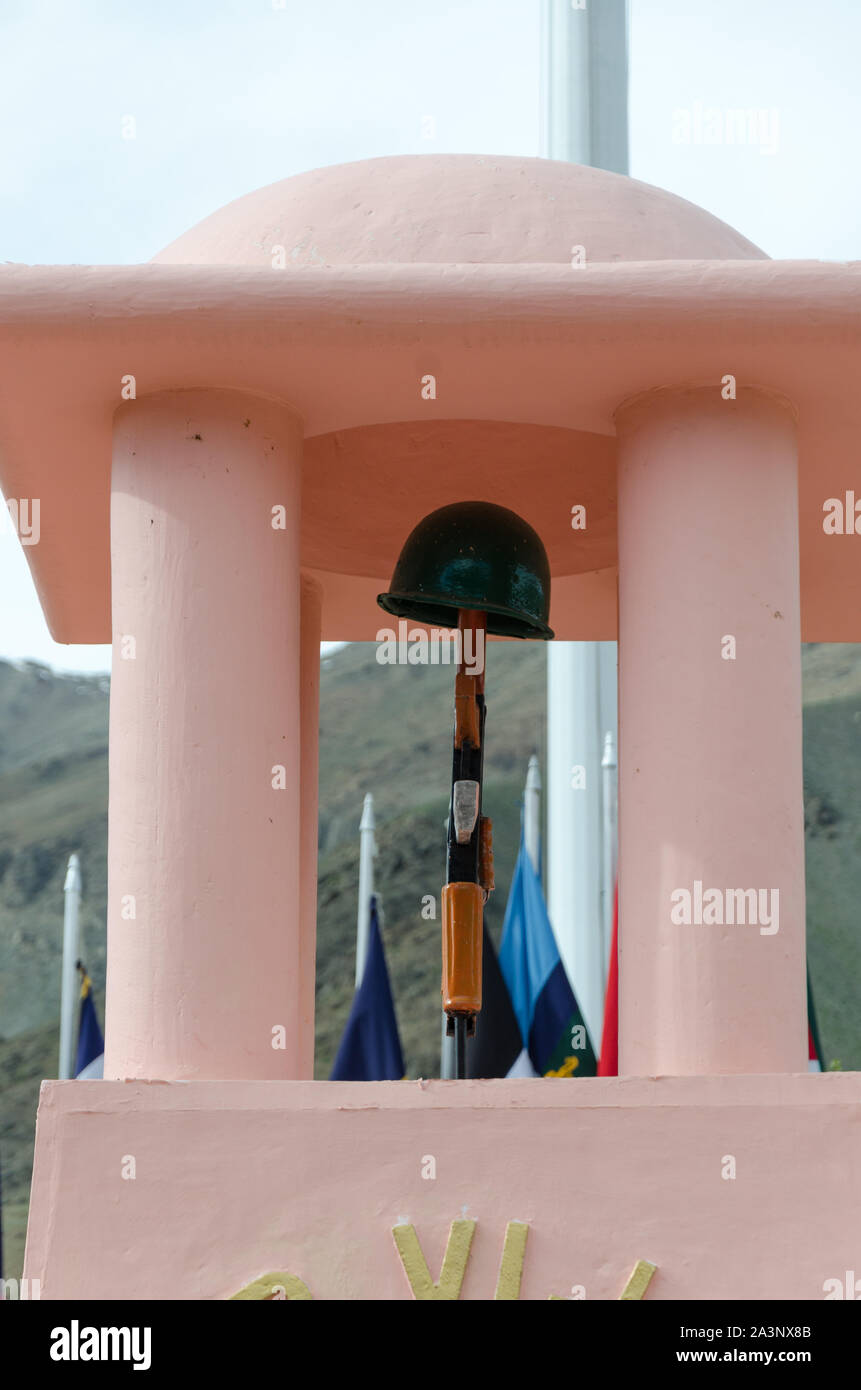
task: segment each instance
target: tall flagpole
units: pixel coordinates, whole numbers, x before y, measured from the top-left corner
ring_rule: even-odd
[[[536,874],[540,873],[540,817],[542,785],[538,757],[533,754],[529,761],[524,796],[524,840],[526,849]]]
[[[608,948],[604,927],[606,855],[603,839],[605,821],[602,762],[605,734],[617,728],[616,643],[559,643],[548,644],[547,861],[547,903],[561,955],[596,1048],[601,1037]],[[627,0],[573,0],[542,0],[542,76],[541,155],[628,174],[627,65]]]
[[[73,853],[69,860],[64,886],[64,916],[59,1064],[59,1080],[71,1079],[73,1074],[76,1005],[81,992],[76,969],[78,955],[79,923],[79,909],[81,893],[81,879],[78,854]]]
[[[627,50],[628,43],[627,0],[581,0],[542,0],[542,60],[541,155],[625,174],[629,172],[627,89],[628,73]]]
[[[604,996],[606,997],[607,975],[611,946],[617,864],[618,808],[617,763],[615,735],[609,730],[605,735],[602,763],[603,837],[602,892],[603,956],[604,966]]]
[[[359,827],[360,835],[359,883],[358,894],[356,965],[355,987],[359,987],[364,972],[369,946],[370,932],[371,900],[374,890],[374,858],[376,854],[375,823],[372,793],[367,793],[364,798],[363,811]]]

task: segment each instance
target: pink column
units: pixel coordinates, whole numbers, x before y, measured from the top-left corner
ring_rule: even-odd
[[[300,903],[300,513],[302,433],[300,421],[268,400],[221,389],[161,393],[129,403],[116,414],[112,487],[113,666],[110,737],[109,880],[105,1076],[158,1078],[290,1078],[306,1074],[309,1018]]]
[[[736,400],[724,400],[718,388],[649,392],[619,410],[620,878],[620,1072],[638,1074],[800,1071],[806,1069],[805,910],[801,734],[800,625],[795,422],[786,404],[763,392],[740,389]]]
[[[300,902],[301,930],[299,975],[301,993],[295,1043],[297,1063],[296,1077],[313,1079],[314,1055],[314,1010],[315,1002],[318,833],[318,768],[320,660],[320,645],[322,625],[322,588],[319,582],[304,574],[301,579],[301,658],[300,662],[301,788],[302,817],[300,833],[301,883]]]

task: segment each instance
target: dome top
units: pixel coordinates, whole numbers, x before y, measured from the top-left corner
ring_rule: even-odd
[[[666,260],[763,260],[765,254],[724,222],[680,197],[624,176],[564,162],[525,157],[433,154],[385,157],[320,168],[274,183],[237,199],[204,219],[153,258],[158,263],[289,267],[437,263],[571,263],[576,246],[587,263]]]

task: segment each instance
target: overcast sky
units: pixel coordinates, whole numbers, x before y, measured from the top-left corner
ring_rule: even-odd
[[[142,261],[220,205],[254,188],[316,166],[388,154],[439,151],[535,155],[539,136],[539,0],[278,0],[0,0],[0,263],[131,263]],[[861,0],[631,0],[631,174],[706,206],[777,258],[861,259],[861,179],[859,175]],[[67,670],[108,670],[110,648],[59,647],[50,640],[18,542],[0,526],[0,658],[33,658]],[[762,112],[753,142],[719,143],[723,113],[735,107]],[[123,118],[134,116],[137,138],[123,139]]]

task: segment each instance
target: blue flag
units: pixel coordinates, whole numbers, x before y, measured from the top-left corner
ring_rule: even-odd
[[[84,971],[81,990],[81,1003],[78,1046],[74,1074],[77,1079],[84,1070],[103,1055],[104,1043],[92,996],[92,983],[88,975]]]
[[[547,912],[541,885],[522,837],[506,910],[499,961],[512,1001],[524,1044],[533,1067],[540,1076],[596,1075],[597,1066],[595,1053],[562,962]]]
[[[379,925],[376,898],[372,898],[368,953],[361,982],[355,994],[347,1023],[330,1076],[330,1080],[401,1080],[405,1071],[394,1006]]]

